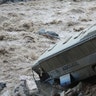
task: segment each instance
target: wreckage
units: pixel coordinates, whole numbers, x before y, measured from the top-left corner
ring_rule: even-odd
[[[96,75],[96,25],[95,25],[81,32],[77,35],[69,37],[66,41],[61,41],[53,46],[54,47],[49,48],[36,62],[32,67],[32,71],[33,70],[38,74],[40,78],[40,82],[44,83],[46,82],[52,84],[60,84],[62,86],[69,84],[73,82],[82,80],[92,76]]]

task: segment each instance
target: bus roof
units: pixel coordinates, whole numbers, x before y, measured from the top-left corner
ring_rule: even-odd
[[[96,25],[95,25],[93,26],[92,26],[85,30],[79,33],[78,34],[78,35],[68,37],[66,40],[63,40],[59,42],[50,48],[43,54],[42,54],[38,60],[37,60],[33,66],[35,66],[46,60],[55,56],[58,54],[59,54],[65,51],[70,49],[75,46],[79,45],[81,43],[86,42],[86,39],[88,41],[91,37],[95,36],[96,38],[95,34],[96,36]]]

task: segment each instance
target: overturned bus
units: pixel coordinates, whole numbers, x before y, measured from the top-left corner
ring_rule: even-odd
[[[86,77],[90,77],[96,75],[96,25],[92,26],[86,30],[83,31],[78,34],[79,35],[69,37],[66,41],[61,41],[53,46],[54,47],[49,48],[36,62],[32,67],[32,71],[33,70],[39,75],[41,83],[42,82],[50,82],[51,84],[58,83],[58,81],[60,85],[69,84],[71,82],[78,81],[88,78]]]

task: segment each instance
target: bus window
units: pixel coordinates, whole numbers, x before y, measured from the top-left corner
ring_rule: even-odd
[[[91,43],[94,45],[95,49],[96,52],[96,39],[92,39],[94,40],[91,40]]]
[[[85,43],[80,46],[80,48],[85,55],[86,56],[93,53],[96,49],[90,41],[89,41]]]
[[[73,48],[69,51],[68,52],[69,60],[73,61],[71,62],[78,60],[80,58],[84,57],[84,55],[82,51],[81,51],[79,47],[81,47],[79,46],[81,45],[77,46]]]

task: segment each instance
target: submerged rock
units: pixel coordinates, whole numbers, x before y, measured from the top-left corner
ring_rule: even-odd
[[[6,83],[0,82],[0,91],[1,91],[6,87]]]
[[[45,31],[45,29],[42,29],[38,31],[38,34],[41,35],[48,37],[46,38],[55,39],[60,39],[59,35],[55,32],[51,31]]]
[[[36,81],[32,80],[34,79],[27,76],[24,76],[20,77],[21,81],[20,82],[15,88],[13,91],[13,96],[43,96],[41,95],[40,95],[39,91],[35,82]]]
[[[44,35],[45,33],[45,29],[40,29],[38,32],[39,35]]]
[[[51,38],[53,38],[60,39],[59,35],[56,33],[52,31],[47,31],[46,34],[48,36]]]
[[[26,80],[21,80],[20,84],[19,85],[15,87],[14,92],[14,96],[30,96],[29,93],[29,91],[26,86]]]

